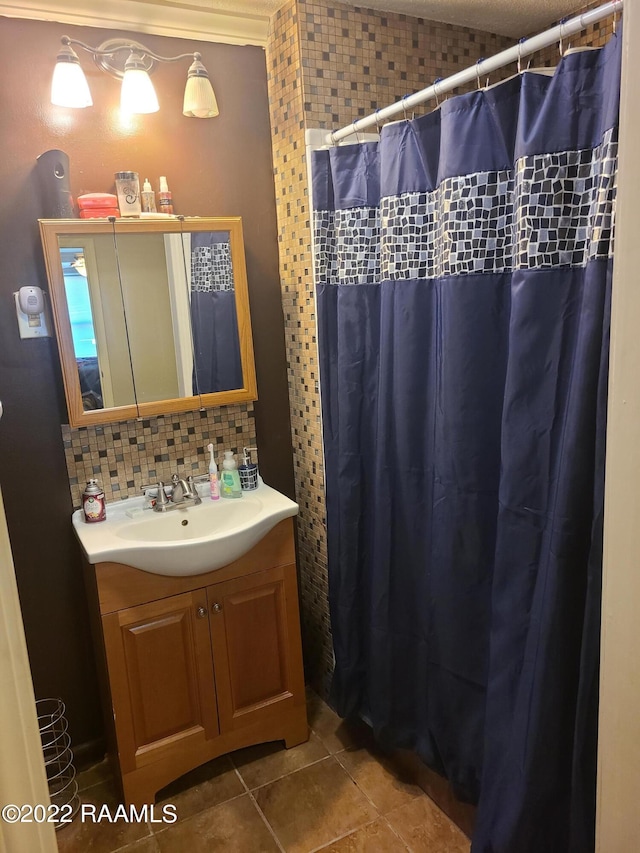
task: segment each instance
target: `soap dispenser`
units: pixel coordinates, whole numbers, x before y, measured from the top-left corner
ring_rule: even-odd
[[[251,451],[256,451],[255,447],[243,447],[243,464],[238,469],[242,491],[253,490],[258,488],[258,466],[252,462],[251,455]]]
[[[220,484],[222,497],[229,498],[242,498],[242,491],[237,466],[232,451],[225,451],[222,465],[221,480]]]

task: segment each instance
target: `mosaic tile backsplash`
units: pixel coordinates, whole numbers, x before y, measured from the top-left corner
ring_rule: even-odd
[[[74,509],[81,507],[81,496],[88,479],[97,478],[108,502],[140,494],[140,485],[160,480],[169,482],[173,473],[183,476],[207,473],[209,457],[205,447],[209,443],[214,444],[214,453],[219,466],[225,449],[240,455],[244,446],[256,446],[254,413],[252,404],[240,404],[212,409],[159,416],[130,421],[74,429],[66,425],[61,426]]]

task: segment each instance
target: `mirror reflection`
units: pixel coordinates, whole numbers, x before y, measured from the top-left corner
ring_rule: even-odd
[[[158,233],[106,233],[58,235],[59,252],[83,409],[87,411],[243,389],[243,378],[233,264],[229,231],[196,231],[188,233]]]

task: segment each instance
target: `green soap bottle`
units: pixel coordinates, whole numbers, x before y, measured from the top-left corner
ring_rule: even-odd
[[[242,492],[239,475],[236,462],[232,451],[225,451],[220,480],[220,489],[222,497],[227,498],[242,498]]]

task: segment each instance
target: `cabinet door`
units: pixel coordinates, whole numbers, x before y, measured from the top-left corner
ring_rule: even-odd
[[[305,704],[295,566],[290,564],[207,587],[212,642],[221,732],[225,732],[258,723],[288,708]]]
[[[167,754],[179,741],[183,744],[207,740],[218,735],[218,725],[206,595],[205,590],[197,590],[109,614],[102,617],[120,759],[123,771],[136,769]]]

